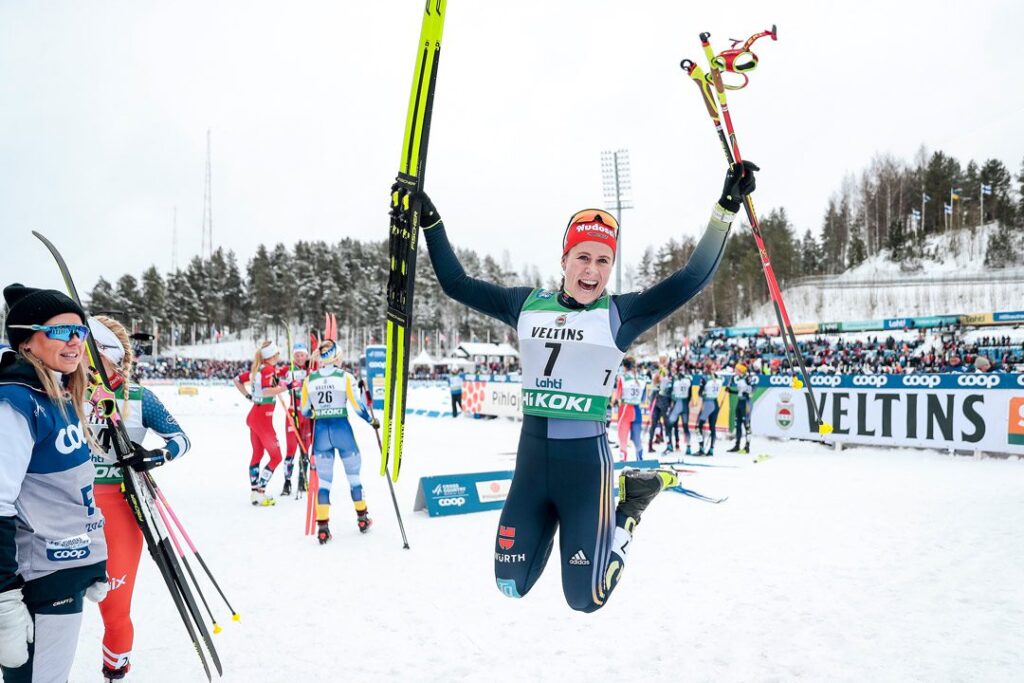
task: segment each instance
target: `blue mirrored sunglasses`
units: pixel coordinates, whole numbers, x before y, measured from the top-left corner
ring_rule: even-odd
[[[72,336],[76,336],[83,342],[89,335],[90,331],[89,327],[82,325],[67,324],[49,325],[19,325],[13,324],[8,327],[20,329],[27,329],[35,331],[42,331],[48,339],[56,340],[66,342],[70,341]]]

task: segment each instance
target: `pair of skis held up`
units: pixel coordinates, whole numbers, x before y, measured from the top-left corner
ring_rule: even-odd
[[[387,306],[384,411],[382,424],[383,434],[380,474],[398,481],[403,451],[404,429],[416,259],[421,213],[417,195],[423,188],[430,125],[444,20],[446,15],[446,0],[426,0],[406,120],[399,171],[391,195],[389,237],[389,276],[387,286]]]
[[[239,615],[232,607],[150,472],[139,473],[123,465],[123,493],[142,532],[145,542],[167,588],[199,658],[208,680],[212,680],[210,661],[219,675],[223,673],[221,662],[196,600],[197,595],[204,605],[212,623],[214,633],[221,631],[180,542],[185,542],[232,613],[232,620],[239,621]],[[119,463],[131,455],[134,449],[116,402],[108,399],[96,409],[106,422],[106,428]],[[113,391],[101,361],[95,339],[90,335],[84,340],[91,370],[100,383],[100,396],[113,397]],[[53,243],[37,232],[32,232],[48,249],[56,261],[70,296],[81,306],[81,300],[64,259]]]

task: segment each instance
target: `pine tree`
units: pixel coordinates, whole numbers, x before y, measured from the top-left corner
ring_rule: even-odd
[[[248,297],[251,302],[251,323],[264,336],[274,320],[275,299],[277,286],[275,273],[265,246],[260,244],[253,259],[249,263],[247,269],[249,288]]]
[[[822,272],[823,260],[821,252],[821,247],[809,229],[807,229],[801,242],[800,251],[800,268],[803,275],[816,275]]]
[[[992,187],[992,194],[986,197],[986,214],[990,215],[1002,225],[1009,227],[1015,225],[1017,221],[1017,208],[1011,198],[1012,188],[1012,175],[1002,162],[996,159],[989,159],[983,165],[980,172],[980,177],[984,182]]]
[[[89,301],[88,308],[89,312],[94,313],[120,311],[116,295],[113,287],[106,279],[101,276],[92,290],[89,295]]]
[[[141,311],[140,317],[143,321],[144,328],[151,332],[157,327],[167,325],[166,310],[167,300],[165,283],[155,266],[151,266],[142,274]]]
[[[229,328],[236,330],[245,327],[247,320],[247,303],[244,285],[234,252],[229,250],[225,257],[225,268],[221,298],[223,320],[222,324]]]

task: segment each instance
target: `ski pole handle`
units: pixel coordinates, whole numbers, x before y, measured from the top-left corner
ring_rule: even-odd
[[[681,67],[693,81],[701,91],[702,98],[709,114],[718,125],[719,115],[714,95],[711,90],[711,87],[706,75],[699,65],[688,59],[683,59],[680,64]]]

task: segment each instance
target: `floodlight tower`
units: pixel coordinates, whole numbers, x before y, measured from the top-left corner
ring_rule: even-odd
[[[628,150],[623,149],[617,150],[606,150],[601,153],[601,158],[603,193],[606,209],[614,211],[616,220],[620,227],[617,237],[616,254],[616,281],[615,285],[616,293],[622,293],[621,271],[622,265],[622,235],[621,230],[623,209],[633,209],[631,194],[631,186]]]

